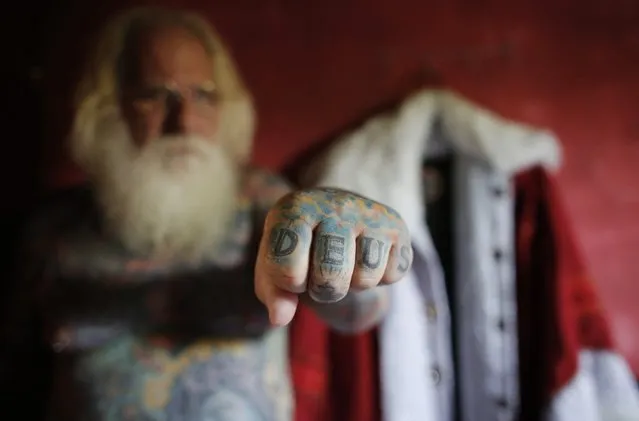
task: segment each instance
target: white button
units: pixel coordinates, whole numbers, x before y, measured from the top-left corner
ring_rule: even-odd
[[[506,322],[503,318],[499,318],[497,322],[497,328],[498,328],[500,332],[504,332],[506,330],[507,324],[506,326]]]
[[[494,196],[498,198],[502,197],[505,193],[505,189],[499,186],[496,186],[492,188],[493,197]]]
[[[439,385],[441,382],[441,372],[439,368],[437,367],[433,367],[431,370],[431,377],[433,382],[435,386]]]

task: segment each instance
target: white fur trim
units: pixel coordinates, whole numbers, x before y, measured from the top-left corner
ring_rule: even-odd
[[[451,92],[435,90],[423,90],[407,98],[396,111],[373,117],[359,128],[340,137],[328,151],[309,165],[301,175],[302,184],[340,187],[356,191],[396,208],[409,223],[421,225],[424,212],[422,196],[421,167],[433,125],[439,118],[442,122],[444,134],[456,151],[480,160],[494,169],[510,175],[534,165],[543,165],[552,170],[559,167],[561,160],[561,148],[557,140],[547,131],[536,129],[507,120],[468,101]]]
[[[630,368],[621,356],[612,352],[583,350],[579,356],[578,371],[571,381],[556,395],[549,408],[546,417],[546,421],[639,421],[639,394]]]
[[[489,163],[496,170],[511,175],[532,166],[540,164],[553,171],[558,169],[561,163],[561,148],[555,137],[548,131],[527,126],[507,120],[488,110],[480,109],[474,104],[451,92],[442,92],[439,96],[439,106],[444,132],[458,152],[477,158]]]

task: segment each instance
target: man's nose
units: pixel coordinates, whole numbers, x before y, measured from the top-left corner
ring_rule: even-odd
[[[167,98],[165,115],[163,123],[163,135],[173,135],[188,134],[191,130],[192,111],[189,103],[179,96],[172,96]]]

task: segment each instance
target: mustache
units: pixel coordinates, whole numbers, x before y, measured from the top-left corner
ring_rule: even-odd
[[[220,147],[210,140],[198,136],[186,135],[171,135],[169,136],[163,136],[152,141],[146,148],[148,153],[152,155],[156,154],[167,155],[196,155],[204,157],[210,156],[215,153],[223,152]],[[144,154],[145,150],[141,152]]]

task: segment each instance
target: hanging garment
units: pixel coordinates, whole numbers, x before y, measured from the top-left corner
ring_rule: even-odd
[[[339,187],[355,191],[397,208],[407,222],[413,237],[417,263],[409,277],[391,288],[391,311],[376,331],[350,337],[330,333],[304,309],[293,324],[291,350],[299,420],[319,419],[312,405],[321,406],[330,420],[436,421],[453,419],[456,369],[460,420],[469,421],[528,419],[569,420],[562,412],[583,400],[591,420],[639,419],[639,406],[628,366],[613,350],[611,340],[592,349],[592,343],[572,343],[559,354],[550,352],[558,339],[581,335],[580,304],[564,298],[564,291],[584,269],[562,270],[570,244],[556,241],[558,205],[553,195],[522,193],[520,189],[554,191],[545,170],[556,170],[560,161],[559,145],[550,133],[509,122],[447,91],[422,91],[407,99],[397,111],[374,117],[356,130],[339,138],[327,152],[305,167],[298,180],[303,184]],[[459,324],[456,333],[459,360],[453,365],[449,308],[440,264],[425,222],[421,174],[422,161],[430,150],[446,149],[457,156],[454,174],[456,251],[455,295],[449,299]],[[537,200],[549,209],[546,224],[532,223],[532,212],[515,216],[515,199]],[[552,239],[546,253],[553,253],[554,260],[520,259],[532,253],[540,242],[529,240],[543,233]],[[531,331],[552,336],[554,342],[525,343]],[[548,324],[543,317],[526,318],[532,308],[557,315]],[[598,336],[609,338],[607,322],[600,311],[596,330],[603,332]],[[539,292],[532,285],[547,284],[548,294],[537,305],[533,299]],[[513,185],[516,175],[531,173],[528,183]],[[535,373],[549,373],[533,385],[527,379]],[[544,272],[540,269],[551,261],[560,262]],[[623,404],[608,391],[603,385],[623,397]],[[518,317],[518,301],[526,313]],[[533,362],[542,350],[546,358]],[[528,348],[518,353],[518,342]],[[597,300],[591,290],[589,303]],[[525,231],[528,243],[519,239]],[[438,308],[433,319],[431,306]],[[590,389],[578,385],[589,382]],[[518,326],[527,330],[519,335]],[[526,384],[520,393],[519,384]]]

